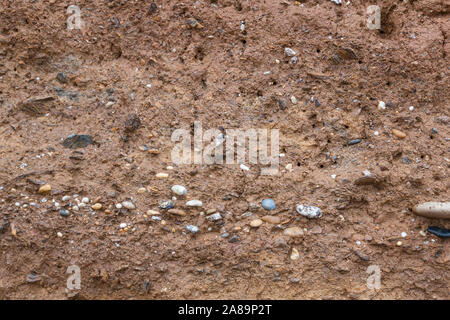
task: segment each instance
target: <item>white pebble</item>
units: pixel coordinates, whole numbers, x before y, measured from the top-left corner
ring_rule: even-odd
[[[125,223],[121,223],[120,226],[121,230],[122,229],[127,227],[127,224]]]
[[[64,201],[68,201],[72,198],[68,195],[62,197],[62,201],[66,202]]]
[[[379,110],[381,111],[386,109],[386,105],[385,102],[381,101],[379,101],[378,104],[378,110]]]
[[[118,209],[121,209],[123,207],[122,204],[119,203],[114,206]]]
[[[407,233],[406,232],[402,232],[401,235],[404,239],[407,235]]]
[[[129,201],[125,201],[123,202],[122,203],[123,207],[127,208],[125,209],[131,209],[129,210],[135,209],[135,205],[131,202]]]
[[[186,206],[195,207],[201,207],[203,205],[201,201],[199,200],[191,200],[187,202],[186,201]]]
[[[411,111],[415,110],[414,109],[414,106],[410,106],[409,109]]]
[[[156,176],[156,178],[161,179],[169,178],[167,177],[170,176],[166,173],[157,173]]]
[[[296,53],[293,49],[289,48],[285,48],[284,52],[285,52],[286,55],[291,57],[296,55]]]
[[[177,195],[182,196],[186,194],[187,193],[187,189],[184,186],[180,185],[173,185],[171,189],[173,193],[175,193]]]
[[[89,198],[85,197],[82,198],[82,203],[88,204],[89,202]]]
[[[297,100],[295,96],[291,96],[291,98],[290,98],[292,103],[295,104],[297,104]]]

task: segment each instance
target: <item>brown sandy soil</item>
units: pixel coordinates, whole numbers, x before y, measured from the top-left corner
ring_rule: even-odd
[[[450,242],[426,232],[428,226],[450,227],[449,221],[417,217],[410,208],[423,201],[449,201],[450,131],[449,93],[449,6],[446,0],[372,1],[353,0],[348,4],[337,5],[328,0],[281,1],[193,0],[182,1],[120,0],[4,0],[0,1],[0,299],[112,299],[449,299]],[[173,165],[171,133],[177,128],[190,128],[195,121],[202,121],[203,128],[263,128],[280,129],[280,174],[273,176],[259,175],[261,165],[249,165],[250,171],[242,171],[238,165]],[[175,208],[187,211],[187,216],[177,216],[157,208],[161,200],[172,198],[171,185],[184,185],[189,192],[175,201]],[[83,30],[66,30],[67,6],[79,5],[85,25]],[[370,3],[381,6],[382,30],[369,30],[366,26],[366,8]],[[91,134],[94,143],[78,150],[66,148],[61,143],[71,134]],[[72,264],[81,269],[81,291],[66,293],[67,269]],[[373,264],[381,268],[381,288],[373,291],[366,286],[367,268]],[[297,203],[320,207],[324,216],[311,220],[296,213]],[[249,228],[250,221],[269,214],[280,217],[281,225],[264,222],[259,228]],[[284,227],[305,228],[302,238],[289,238],[283,234]],[[74,212],[74,194],[91,199],[89,204]],[[269,212],[259,206],[263,198],[273,198],[278,208]],[[207,220],[207,209],[216,209],[223,218],[215,223]],[[134,202],[136,209],[116,209],[115,205],[126,200]],[[201,199],[203,208],[186,208],[186,200]],[[299,60],[294,64],[284,51],[286,47],[293,48]],[[137,115],[141,124],[131,129],[127,118]],[[145,214],[149,209],[160,211],[161,222]],[[52,185],[50,194],[37,193],[44,183]],[[184,229],[188,223],[200,227],[194,235]],[[393,128],[407,134],[403,140],[394,135]],[[386,110],[377,110],[378,100],[386,102]],[[156,179],[158,172],[168,172],[168,179]],[[374,179],[361,179],[364,171],[370,171]],[[161,151],[156,155],[144,150],[143,146]],[[290,259],[293,248],[300,254],[297,260]],[[95,202],[102,203],[102,210],[90,209]],[[60,216],[62,206],[71,216]],[[361,139],[360,143],[348,145],[352,139]],[[66,78],[58,80],[57,74],[63,72]],[[36,98],[49,98],[31,104]],[[244,19],[245,32],[239,27]]]

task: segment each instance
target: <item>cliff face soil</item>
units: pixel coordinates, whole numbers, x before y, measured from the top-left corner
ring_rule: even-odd
[[[247,299],[449,299],[449,241],[426,232],[428,226],[450,227],[449,221],[416,217],[410,208],[423,201],[449,201],[449,60],[449,5],[445,0],[349,2],[338,5],[329,0],[279,1],[198,1],[40,0],[0,1],[0,297],[4,299],[113,299]],[[280,133],[280,166],[278,175],[260,176],[261,165],[248,164],[248,172],[236,165],[174,165],[171,159],[173,131],[180,128],[191,130],[195,121],[201,121],[204,129],[278,129]],[[187,215],[176,215],[158,207],[161,201],[172,199],[171,186],[177,184],[187,187],[188,193],[174,201],[175,207]],[[368,30],[366,8],[372,4],[381,7],[381,30]],[[81,290],[67,290],[68,267],[76,264],[81,270]],[[80,7],[83,29],[66,29],[70,4]],[[314,205],[324,212],[321,218],[311,220],[296,213],[296,204]],[[250,228],[250,222],[268,214],[281,218],[277,221]],[[373,290],[365,283],[378,267],[382,287]],[[301,227],[304,236],[293,238],[284,235],[285,228]],[[268,212],[259,205],[264,198],[272,198],[278,207]],[[203,207],[187,208],[185,202],[194,199],[202,200]],[[217,222],[206,219],[213,209],[222,216]],[[84,138],[62,142],[72,134],[91,136]],[[197,234],[185,230],[186,224],[199,227]],[[37,192],[47,183],[52,189],[44,193]],[[115,205],[129,200],[131,209]],[[169,174],[164,180],[155,176],[160,172]]]

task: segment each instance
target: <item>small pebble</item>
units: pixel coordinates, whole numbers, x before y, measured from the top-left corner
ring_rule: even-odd
[[[298,250],[296,248],[292,248],[291,255],[290,254],[290,259],[294,261],[299,259],[300,256]]]
[[[122,229],[126,228],[127,226],[127,224],[125,223],[121,223],[119,227]]]
[[[149,210],[151,209],[147,210],[146,214],[150,216],[155,215],[160,215],[160,212],[155,210]]]
[[[187,202],[186,201],[186,206],[193,207],[200,207],[204,204],[199,200],[191,200]]]
[[[350,140],[348,143],[348,145],[354,145],[359,143],[362,141],[359,139],[352,139],[354,140]]]
[[[276,207],[275,203],[273,199],[267,198],[269,199],[266,199],[262,200],[261,204],[264,209],[268,210],[272,210],[276,209]]]
[[[65,202],[65,201],[69,201],[71,198],[71,196],[67,195],[65,196],[63,196],[61,200]]]
[[[132,210],[136,208],[134,204],[130,201],[123,201],[122,204],[123,207],[127,209]]]
[[[123,207],[122,204],[119,203],[114,206],[118,209],[121,209]]]
[[[175,206],[173,201],[171,200],[162,200],[159,204],[158,208],[159,207],[161,209],[171,209],[175,207],[173,206]]]
[[[278,224],[282,221],[281,220],[280,218],[276,216],[271,216],[267,215],[263,217],[262,216],[262,220],[271,224]]]
[[[260,219],[254,219],[256,220],[252,220],[250,223],[250,226],[254,228],[256,228],[262,225],[263,223],[264,222]]]
[[[157,173],[156,176],[156,178],[160,179],[164,179],[168,178],[169,174],[167,173]]]
[[[309,218],[319,218],[322,216],[322,212],[320,208],[308,205],[303,205],[299,204],[301,205],[297,205],[296,210],[299,214],[305,216]]]
[[[297,100],[295,96],[291,96],[291,99],[290,97],[292,104],[297,104]]]
[[[186,212],[182,210],[178,209],[172,209],[174,208],[170,209],[169,208],[168,213],[169,213],[180,216],[186,216]]]
[[[283,234],[290,237],[298,237],[303,236],[304,232],[302,228],[298,227],[291,227],[284,230]]]
[[[213,214],[212,214],[206,217],[207,220],[210,221],[217,221],[222,219],[222,217],[220,213],[215,213]]]
[[[70,216],[70,215],[69,211],[65,209],[61,209],[60,211],[60,215],[64,217],[66,217]]]
[[[386,109],[386,105],[385,102],[381,101],[379,101],[378,104],[378,110],[379,110],[381,111]]]
[[[293,49],[289,48],[286,47],[284,51],[287,56],[291,57],[296,55],[296,53]]]
[[[51,185],[47,184],[46,184],[42,186],[41,186],[38,191],[41,194],[46,193],[51,191],[52,189]]]
[[[87,204],[89,203],[89,198],[85,197],[83,197],[81,201],[82,203]]]
[[[199,230],[200,229],[196,226],[192,225],[188,225],[184,228],[187,228],[185,229],[192,233],[197,233]]]
[[[96,203],[92,206],[90,207],[94,210],[100,210],[102,208],[102,204],[98,203]]]
[[[186,194],[187,193],[187,189],[184,186],[180,185],[173,185],[171,189],[173,193],[175,193],[177,195],[182,196]]]
[[[146,188],[142,187],[140,188],[136,191],[140,194],[142,194],[146,192]]]
[[[407,233],[406,232],[402,232],[401,235],[404,239],[407,235]]]
[[[406,137],[406,134],[403,132],[399,130],[395,129],[393,129],[392,132],[394,135],[395,136],[400,139],[402,139]]]
[[[63,234],[60,232],[58,232],[57,235],[59,238],[63,237]]]

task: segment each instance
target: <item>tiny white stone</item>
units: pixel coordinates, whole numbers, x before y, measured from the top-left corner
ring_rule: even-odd
[[[361,245],[361,242],[360,241],[356,241],[357,246],[358,245]]]
[[[295,104],[297,104],[297,100],[295,96],[291,96],[291,98],[290,98],[292,103]]]
[[[59,233],[58,231],[57,236],[61,238],[62,236],[63,238],[63,235],[60,231]]]
[[[386,109],[386,105],[385,102],[381,101],[379,101],[378,104],[378,110],[379,110],[381,111]]]
[[[79,211],[79,207],[77,206],[73,206],[72,209],[74,211]]]
[[[127,224],[125,223],[121,223],[120,226],[121,230],[122,229],[127,227]]]
[[[146,86],[147,88],[151,88],[152,86],[152,84],[147,84]]]
[[[249,167],[245,166],[247,165],[241,164],[240,163],[240,167],[242,170],[249,171],[250,170]]]
[[[371,172],[367,170],[364,170],[363,173],[363,175],[367,177],[370,176],[371,176]]]
[[[336,177],[336,174],[332,174],[331,177],[333,179],[337,178]]]
[[[291,57],[296,55],[296,53],[293,49],[289,48],[285,48],[284,52],[285,52],[286,55]]]
[[[114,206],[118,209],[121,209],[123,207],[122,204],[119,203]]]
[[[402,232],[401,235],[404,239],[407,235],[407,233],[406,232]]]
[[[377,132],[376,130],[374,133],[375,136],[378,136],[379,134],[378,130]]]
[[[187,202],[186,201],[186,206],[195,207],[201,207],[203,205],[201,201],[199,200],[191,200]]]
[[[415,110],[414,109],[414,106],[410,106],[409,109],[411,111]]]
[[[157,173],[156,176],[156,178],[160,179],[164,179],[168,177],[169,175],[166,173]]]
[[[82,198],[82,203],[88,204],[89,202],[89,198],[85,197]]]
[[[68,201],[72,198],[68,195],[62,197],[62,201],[66,202],[64,201]]]
[[[287,168],[285,169],[291,172],[293,170],[293,166],[292,163],[288,163],[290,164],[287,164],[285,168]]]

